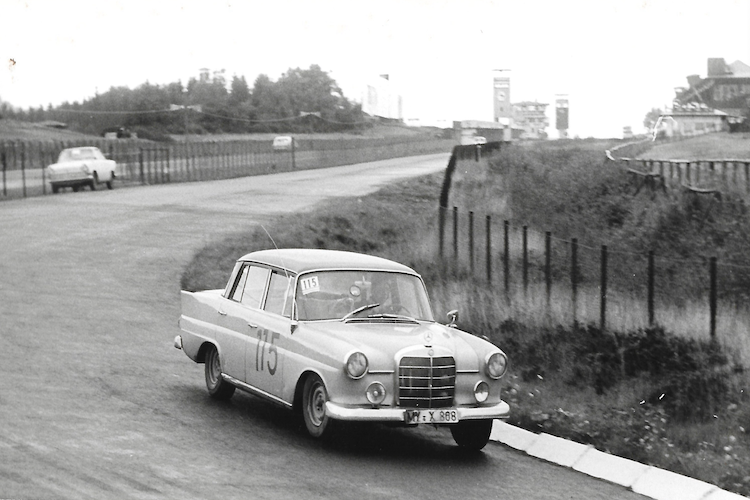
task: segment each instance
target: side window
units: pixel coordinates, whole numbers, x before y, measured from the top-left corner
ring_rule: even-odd
[[[250,265],[241,300],[239,301],[243,304],[256,308],[260,307],[270,270],[266,268]]]
[[[291,277],[280,272],[274,271],[271,276],[268,293],[264,309],[265,311],[280,315],[287,317],[291,317]]]
[[[256,265],[247,264],[242,267],[233,292],[231,298],[233,300],[252,307],[259,308],[261,304],[270,270]]]
[[[232,294],[231,299],[235,301],[240,302],[247,278],[248,274],[249,266],[245,265],[242,269],[239,276],[237,283]]]

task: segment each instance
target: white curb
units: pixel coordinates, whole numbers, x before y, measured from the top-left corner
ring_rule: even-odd
[[[716,488],[716,486],[666,470],[651,467],[632,485],[632,490],[637,493],[659,500],[700,500],[706,496],[710,491]]]
[[[639,494],[658,500],[747,500],[747,498],[721,489],[709,483],[605,453],[588,446],[546,434],[537,434],[524,430],[496,419],[494,423],[490,439],[496,441],[540,459],[571,468],[579,472],[626,487]]]
[[[567,467],[571,467],[588,451],[589,447],[585,445],[553,436],[548,434],[542,433],[526,451],[529,455]]]
[[[574,464],[573,469],[591,476],[609,481],[620,485],[629,488],[634,484],[637,479],[645,473],[649,466],[627,459],[608,454],[592,448],[577,462]]]

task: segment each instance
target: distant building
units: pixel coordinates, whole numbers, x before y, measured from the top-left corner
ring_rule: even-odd
[[[705,115],[715,110],[721,111],[728,126],[732,129],[750,118],[750,66],[738,60],[728,65],[723,58],[709,58],[707,64],[707,75],[704,79],[697,75],[691,75],[687,77],[688,87],[680,87],[675,89],[675,97],[673,103],[673,112],[676,114],[680,112],[693,113],[700,112]]]
[[[401,121],[403,120],[403,105],[402,96],[398,94],[390,80],[389,75],[384,74],[366,83],[362,98],[362,111],[371,116]]]
[[[705,108],[685,109],[683,108],[664,113],[659,118],[654,128],[654,132],[659,136],[674,137],[681,137],[699,135],[714,132],[725,131],[729,130],[729,115],[722,111]]]
[[[522,130],[520,139],[545,139],[548,137],[546,129],[549,125],[549,121],[546,114],[547,105],[549,104],[529,101],[524,101],[513,104],[513,116],[514,128]]]

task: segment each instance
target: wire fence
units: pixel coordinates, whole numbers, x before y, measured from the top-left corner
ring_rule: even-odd
[[[440,207],[438,249],[445,279],[470,279],[479,287],[488,287],[502,297],[508,307],[523,307],[541,316],[553,316],[562,324],[597,323],[604,332],[614,318],[617,329],[634,329],[666,324],[689,335],[714,339],[723,333],[730,336],[743,335],[750,339],[749,325],[738,325],[738,313],[746,314],[747,285],[750,281],[750,267],[721,261],[717,257],[687,258],[671,255],[658,255],[653,251],[641,253],[624,251],[608,245],[591,246],[580,243],[577,238],[558,238],[550,231],[537,231],[525,226],[514,226],[511,221],[454,207]]]
[[[94,139],[55,141],[0,141],[0,165],[2,169],[0,200],[52,194],[46,167],[55,162],[63,149],[84,146],[97,146],[106,157],[117,162],[116,183],[120,185],[143,185],[223,179],[295,170],[330,167],[363,162],[448,151],[455,143],[451,140],[428,136],[413,137],[316,139],[294,139],[289,149],[274,149],[271,139],[257,140],[188,141],[164,144],[132,139]]]

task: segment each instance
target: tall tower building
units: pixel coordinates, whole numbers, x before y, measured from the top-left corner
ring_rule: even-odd
[[[555,105],[556,109],[556,129],[558,130],[559,138],[568,138],[569,118],[569,106],[568,95],[556,95],[556,101]]]
[[[494,121],[503,123],[506,125],[510,125],[512,114],[512,107],[510,97],[510,77],[507,73],[508,70],[494,70],[493,85],[494,107]]]

